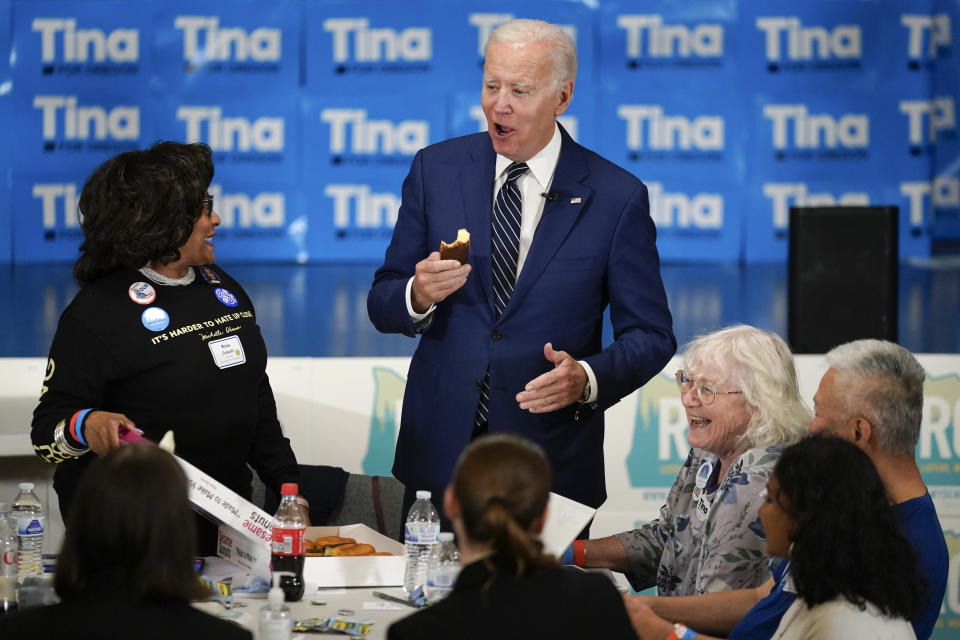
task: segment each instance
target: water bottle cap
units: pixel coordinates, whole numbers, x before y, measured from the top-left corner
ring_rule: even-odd
[[[33,491],[34,487],[34,483],[30,482],[23,482],[19,483],[19,487],[20,491],[24,492],[29,491]]]
[[[299,491],[298,490],[298,483],[283,483],[281,487],[281,495],[297,495]]]
[[[416,493],[416,498],[419,500],[429,500],[431,497],[431,492],[427,490],[417,490]]]
[[[439,540],[442,542],[450,542],[454,540],[454,533],[450,532],[441,532],[439,535]]]

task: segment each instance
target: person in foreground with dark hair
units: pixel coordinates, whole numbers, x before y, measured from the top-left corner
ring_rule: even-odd
[[[912,639],[916,636],[909,622],[922,613],[928,586],[917,568],[916,555],[899,530],[899,518],[887,499],[884,486],[869,458],[857,446],[835,437],[814,436],[785,450],[767,484],[768,493],[760,510],[769,555],[790,559],[791,577],[798,597],[781,619],[773,639],[789,639],[855,637],[859,638]]]
[[[54,605],[23,610],[0,618],[0,636],[6,640],[42,638],[46,640],[93,638],[130,638],[166,640],[179,637],[214,638],[225,640],[251,639],[251,634],[233,623],[215,618],[190,606],[190,600],[208,595],[193,569],[195,534],[184,473],[170,454],[152,445],[136,444],[117,449],[92,463],[82,479],[67,522],[67,532],[58,561],[54,585],[62,601]]]
[[[84,239],[73,272],[82,289],[62,314],[50,351],[46,375],[32,423],[32,438],[36,455],[57,465],[53,480],[65,518],[69,511],[80,476],[95,457],[117,448],[125,430],[138,429],[155,442],[170,428],[175,431],[177,454],[245,498],[252,496],[250,465],[279,496],[281,483],[300,481],[296,459],[278,421],[274,398],[265,370],[267,355],[251,301],[241,286],[216,266],[213,240],[220,220],[208,191],[214,170],[208,145],[161,142],[148,149],[123,153],[107,160],[89,177],[78,200]],[[198,519],[203,555],[215,554],[216,530]]]
[[[637,639],[613,583],[605,576],[559,565],[555,558],[544,554],[538,537],[544,525],[551,481],[551,469],[541,448],[533,443],[513,435],[495,434],[474,440],[462,453],[444,497],[444,508],[457,535],[463,568],[450,595],[435,605],[393,624],[387,633],[390,640],[451,637],[474,639],[589,638],[593,637]]]
[[[811,433],[837,436],[857,446],[868,456],[882,480],[888,500],[897,513],[900,531],[913,547],[921,574],[928,585],[924,609],[911,619],[916,636],[921,640],[929,638],[937,621],[946,588],[949,559],[941,524],[914,457],[920,433],[923,401],[924,369],[910,352],[894,343],[876,340],[858,340],[838,346],[825,355],[828,368],[814,397],[815,416],[808,427]],[[773,577],[760,587],[687,597],[667,598],[628,595],[626,603],[636,630],[644,637],[663,638],[673,629],[673,623],[684,623],[691,629],[737,640],[768,640],[797,596],[791,578],[791,564],[786,558],[774,566]],[[832,546],[819,551],[832,558]],[[705,640],[710,636],[698,635],[698,639]]]

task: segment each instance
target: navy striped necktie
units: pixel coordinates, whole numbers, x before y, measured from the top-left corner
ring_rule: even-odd
[[[506,169],[506,180],[497,194],[492,212],[491,249],[493,299],[497,319],[501,316],[513,291],[516,282],[522,212],[522,198],[517,181],[528,169],[527,164],[514,162]],[[474,438],[488,431],[489,397],[489,368],[480,386],[480,394],[472,437]]]
[[[497,317],[501,316],[513,291],[516,282],[522,212],[522,198],[517,181],[528,169],[527,164],[514,162],[506,169],[506,180],[499,190],[494,204],[492,216],[491,243],[492,281],[495,308]]]

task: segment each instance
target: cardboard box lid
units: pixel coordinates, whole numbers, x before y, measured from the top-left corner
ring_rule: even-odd
[[[242,535],[254,541],[270,543],[273,520],[272,516],[239,495],[212,477],[178,456],[174,456],[186,475],[188,486],[188,496],[194,508],[218,524],[226,525]]]

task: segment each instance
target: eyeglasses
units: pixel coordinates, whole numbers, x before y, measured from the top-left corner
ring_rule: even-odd
[[[202,205],[206,205],[206,210],[208,214],[212,213],[214,209],[214,198],[211,194],[207,194],[202,198],[201,203]]]
[[[711,405],[715,400],[717,395],[736,394],[742,394],[742,391],[718,391],[707,383],[688,377],[688,373],[682,370],[678,370],[675,375],[677,385],[679,390],[684,393],[694,387],[700,400],[705,405]]]

